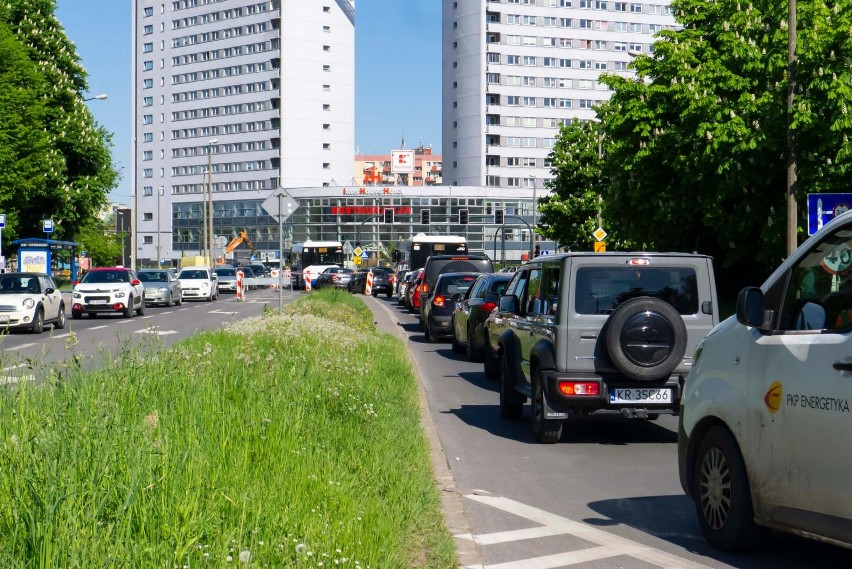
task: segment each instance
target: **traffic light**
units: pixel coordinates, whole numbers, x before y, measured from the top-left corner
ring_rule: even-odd
[[[534,248],[534,257],[536,257],[540,256],[540,245],[538,244],[536,244]]]
[[[463,225],[467,225],[469,222],[469,211],[465,209],[466,210],[460,210],[459,213],[459,224]]]
[[[428,210],[421,210],[421,224],[426,225],[430,224],[430,211]]]
[[[394,222],[394,210],[390,208],[386,208],[383,210],[384,222],[384,223],[389,224],[395,223]]]
[[[502,209],[495,209],[494,212],[494,223],[497,225],[503,225],[504,223],[504,210]]]

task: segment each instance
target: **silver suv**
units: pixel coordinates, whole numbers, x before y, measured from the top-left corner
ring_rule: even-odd
[[[660,413],[677,414],[685,380],[692,365],[695,346],[719,321],[715,281],[711,258],[701,254],[644,253],[572,253],[540,257],[519,268],[486,323],[485,371],[488,376],[500,378],[500,412],[505,419],[520,419],[527,398],[531,399],[533,431],[540,442],[555,443],[560,439],[564,421],[568,417],[603,410],[616,410],[630,418],[655,419]]]

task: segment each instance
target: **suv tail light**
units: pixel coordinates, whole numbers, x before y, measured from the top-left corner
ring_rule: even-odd
[[[598,382],[576,381],[561,381],[558,385],[558,389],[563,395],[574,396],[597,396],[600,392],[600,386]]]
[[[428,283],[424,282],[422,283],[421,284],[420,293],[423,294],[428,294],[429,290],[429,286]]]
[[[491,302],[486,302],[481,305],[481,310],[488,314],[490,314],[494,309],[497,305],[495,303]]]
[[[434,306],[440,307],[444,307],[445,305],[445,297],[438,295],[436,296],[435,296],[432,302]]]

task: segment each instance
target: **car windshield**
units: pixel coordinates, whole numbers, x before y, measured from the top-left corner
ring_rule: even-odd
[[[30,275],[0,275],[0,294],[40,293],[40,289],[38,279]]]
[[[166,271],[141,271],[138,273],[139,279],[143,282],[168,282],[168,277]]]
[[[123,283],[130,282],[129,274],[127,271],[115,270],[98,270],[88,272],[80,282],[83,283],[95,283],[99,284],[110,283]]]
[[[202,270],[184,270],[179,274],[179,278],[184,279],[208,279],[207,271]]]
[[[221,268],[214,271],[216,275],[220,276],[224,276],[235,277],[236,275],[236,270],[234,269],[226,268],[228,269],[222,268]]]
[[[437,293],[448,296],[452,296],[456,294],[464,294],[472,285],[476,278],[476,275],[442,275],[439,282],[436,287]]]

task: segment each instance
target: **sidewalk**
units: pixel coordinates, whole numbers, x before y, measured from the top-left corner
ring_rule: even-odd
[[[470,535],[471,531],[462,501],[462,497],[458,494],[455,482],[431,415],[420,371],[409,351],[409,361],[417,379],[421,414],[421,426],[431,449],[431,460],[437,486],[441,493],[442,509],[447,529],[453,536]],[[408,336],[385,301],[364,294],[364,302],[372,312],[377,331],[398,337],[406,346],[410,343]],[[478,550],[472,540],[455,538],[458,565],[464,567],[482,567]]]

